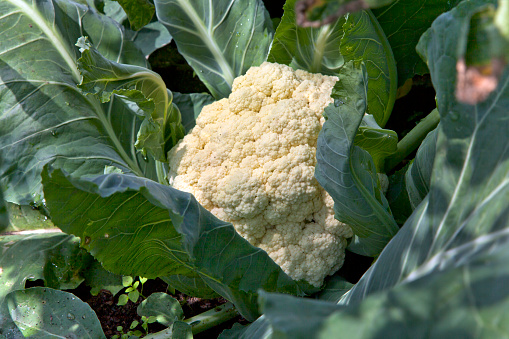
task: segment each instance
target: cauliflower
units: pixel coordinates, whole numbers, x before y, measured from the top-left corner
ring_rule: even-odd
[[[343,265],[346,239],[353,235],[350,227],[334,219],[333,200],[314,178],[317,138],[324,121],[322,114],[324,108],[332,102],[330,95],[337,78],[293,69],[287,66],[265,62],[260,66],[249,69],[246,74],[234,79],[231,96],[204,107],[196,122],[194,129],[169,152],[170,182],[175,188],[192,193],[201,204],[219,218],[232,223],[238,233],[254,245],[262,249],[294,280],[304,280],[317,287],[321,285],[325,277],[336,272]]]

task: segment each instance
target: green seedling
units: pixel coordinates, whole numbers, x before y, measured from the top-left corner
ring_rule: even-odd
[[[136,281],[130,276],[122,276],[122,285],[126,288],[125,293],[120,295],[118,300],[117,305],[122,306],[126,304],[130,299],[134,303],[138,302],[139,297],[145,298],[142,293],[144,284],[148,279],[143,277],[139,277]],[[137,290],[141,283],[141,291]]]

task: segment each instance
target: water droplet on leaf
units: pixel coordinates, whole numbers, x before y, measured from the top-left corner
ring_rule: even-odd
[[[338,107],[344,104],[345,103],[341,100],[337,99],[334,101],[334,106],[337,107]]]

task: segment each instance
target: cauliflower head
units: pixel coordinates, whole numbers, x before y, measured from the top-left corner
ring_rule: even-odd
[[[196,121],[196,127],[169,152],[170,182],[173,187],[192,193],[201,204],[219,218],[232,223],[238,233],[255,246],[262,248],[294,280],[304,280],[317,287],[321,285],[325,277],[336,272],[343,265],[346,238],[353,236],[350,227],[334,219],[333,200],[314,178],[317,138],[324,121],[322,114],[324,108],[332,102],[330,95],[337,78],[293,69],[285,65],[264,62],[261,66],[250,68],[245,75],[234,79],[231,96],[204,107]]]

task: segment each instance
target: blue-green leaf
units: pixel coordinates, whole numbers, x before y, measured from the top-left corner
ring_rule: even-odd
[[[336,75],[344,63],[344,59],[340,52],[340,43],[343,36],[343,25],[346,21],[343,17],[330,24],[318,28],[302,27],[298,26],[296,22],[295,5],[298,0],[288,0],[284,6],[284,14],[274,36],[274,41],[267,61],[290,65],[293,69],[302,69],[314,73],[319,73],[327,75]]]
[[[367,75],[364,67],[360,70],[350,63],[343,67],[339,80],[333,90],[332,96],[336,102],[326,107],[324,114],[327,118],[319,135],[317,146],[317,163],[315,173],[316,178],[332,197],[335,203],[334,209],[336,218],[352,227],[355,237],[349,247],[351,251],[362,255],[375,256],[379,254],[387,243],[398,231],[398,227],[391,214],[388,203],[381,190],[378,180],[376,167],[369,153],[355,145],[353,141],[365,112],[367,96]]]
[[[427,135],[418,150],[415,159],[409,167],[405,176],[405,181],[410,203],[414,210],[422,201],[428,193],[429,191],[430,184],[435,157],[438,129],[435,129]]]
[[[140,29],[136,31],[129,29],[130,25],[127,23],[128,19],[126,13],[118,2],[113,0],[93,0],[97,7],[101,7],[101,12],[110,17],[119,23],[126,27],[126,35],[143,54],[147,58],[156,50],[168,44],[173,40],[167,29],[153,17],[151,22],[146,24]]]
[[[385,36],[376,19],[368,10],[340,17],[332,22],[317,28],[299,26],[296,21],[295,5],[297,0],[286,1],[283,18],[276,31],[273,44],[268,57],[268,61],[289,65],[295,69],[301,69],[314,73],[320,73],[328,75],[338,75],[345,62],[353,60],[365,62],[369,79],[368,92],[368,102],[367,111],[373,115],[380,126],[384,126],[390,116],[396,95],[397,83],[395,61],[390,47]]]
[[[346,292],[351,289],[354,285],[346,280],[343,276],[335,275],[327,279],[323,288],[316,296],[316,299],[337,303]]]
[[[101,325],[96,315],[89,305],[70,293],[49,288],[39,287],[35,287],[30,289],[11,292],[6,298],[5,303],[10,317],[24,337],[37,338],[59,337],[62,338],[106,338],[101,328]]]
[[[436,137],[436,154],[433,166],[429,193],[381,256],[360,281],[347,295],[345,299],[353,301],[363,299],[366,295],[390,288],[405,281],[410,282],[428,274],[434,274],[463,262],[468,273],[468,261],[487,254],[481,249],[491,243],[493,251],[504,243],[504,232],[509,225],[507,215],[509,211],[509,187],[507,179],[509,164],[506,160],[509,140],[505,131],[509,127],[505,108],[509,103],[509,75],[505,73],[497,90],[485,103],[474,106],[459,103],[455,96],[455,84],[449,80],[456,77],[456,63],[459,43],[468,33],[468,17],[484,5],[483,1],[465,2],[436,20],[419,42],[419,52],[427,56],[432,78],[437,94],[438,110],[441,118]]]
[[[252,323],[248,325],[243,326],[238,323],[234,324],[234,325],[231,329],[223,331],[217,339],[251,339],[270,338],[272,334],[272,329],[269,325],[269,323],[266,318],[262,314],[257,320]]]
[[[369,8],[376,8],[387,5],[395,1],[396,0],[324,0],[320,1],[301,1],[300,6],[302,14],[301,25],[306,26],[313,26],[321,25],[340,16]]]
[[[10,318],[4,302],[5,297],[11,292],[17,290],[24,290],[26,281],[42,279],[46,286],[57,288],[76,288],[83,280],[83,273],[93,261],[93,258],[80,247],[78,238],[54,230],[36,231],[32,232],[25,230],[12,235],[0,235],[0,275],[0,334],[17,333],[17,329]]]
[[[389,176],[389,187],[386,193],[386,197],[388,201],[395,220],[399,225],[403,225],[414,210],[410,203],[405,181],[406,172],[409,166],[407,165],[402,169]]]
[[[99,294],[101,290],[109,290],[114,296],[125,287],[122,284],[122,276],[112,273],[104,269],[98,261],[94,260],[94,262],[83,272],[83,276],[85,280],[86,285],[90,287],[91,289],[90,293],[95,296]]]
[[[48,217],[43,212],[42,207],[40,208],[34,206],[18,205],[12,203],[6,202],[6,211],[9,217],[7,227],[3,229],[0,233],[5,232],[15,232],[27,230],[47,229],[56,228]]]
[[[346,61],[356,60],[364,62],[368,75],[367,108],[367,112],[373,116],[378,124],[383,128],[390,117],[396,96],[397,86],[397,74],[395,60],[390,46],[384,33],[373,14],[369,10],[355,13],[348,15],[347,20],[343,26],[344,32],[344,36],[341,41],[340,51]]]
[[[398,85],[402,86],[407,79],[411,79],[414,75],[418,74],[422,75],[428,73],[428,68],[416,52],[415,48],[421,35],[430,27],[433,21],[441,14],[451,9],[459,3],[459,0],[397,0],[385,7],[374,9],[373,12],[388,39],[393,52],[397,67],[398,79]],[[402,20],[395,20],[395,18],[402,18]]]
[[[0,278],[0,304],[9,292],[18,289],[24,289],[26,280],[43,279],[46,286],[57,288],[76,288],[83,280],[82,272],[93,262],[93,258],[80,247],[79,238],[51,230],[45,232],[27,231],[12,235],[0,235],[0,249],[2,253],[0,260],[1,273]]]
[[[230,94],[233,81],[236,77],[244,74],[250,67],[259,65],[265,61],[272,41],[273,29],[271,20],[261,0],[223,0],[217,1],[193,0],[155,0],[156,12],[159,21],[167,27],[177,45],[179,51],[216,99],[226,97]]]
[[[157,21],[153,21],[142,28],[138,31],[128,34],[129,38],[133,41],[134,45],[140,50],[147,59],[153,52],[162,47],[168,44],[172,41],[172,37],[164,25]]]
[[[146,65],[145,57],[127,40],[122,27],[118,23],[86,6],[70,1],[54,0],[43,2],[18,0],[3,1],[0,7],[0,56],[0,150],[0,185],[4,191],[6,200],[22,204],[41,200],[40,174],[44,164],[50,162],[77,175],[101,174],[106,166],[115,166],[125,172],[155,178],[154,161],[145,161],[136,151],[134,143],[141,121],[125,102],[116,97],[106,105],[91,96],[85,97],[76,85],[82,79],[77,67],[79,51],[75,44],[80,36],[86,35],[104,57],[115,62]]]
[[[172,93],[167,89],[161,77],[156,73],[144,67],[115,63],[103,57],[85,38],[81,37],[77,43],[82,54],[78,61],[78,66],[83,78],[78,87],[85,92],[97,95],[103,103],[110,101],[113,95],[117,95],[126,100],[135,104],[140,115],[145,118],[140,127],[135,145],[144,155],[148,153],[158,161],[166,162],[166,154],[185,134],[178,108],[172,102]]]

